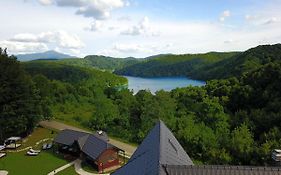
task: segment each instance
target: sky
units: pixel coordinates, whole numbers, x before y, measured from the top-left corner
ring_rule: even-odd
[[[201,53],[213,51],[243,51],[261,44],[275,44],[281,42],[281,0],[166,0],[0,0],[1,11],[0,16],[1,21],[0,34],[0,47],[7,47],[10,54],[17,54],[41,52],[49,50],[53,50],[80,57],[92,54],[116,57],[145,57],[153,55],[171,53],[175,54],[194,53]]]

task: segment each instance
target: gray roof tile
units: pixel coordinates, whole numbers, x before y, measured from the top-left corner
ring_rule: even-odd
[[[135,152],[130,159],[127,164],[115,172],[114,175],[152,175],[165,174],[164,170],[161,165],[162,164],[188,165],[193,165],[192,161],[171,132],[162,121],[159,121],[149,133]]]
[[[55,137],[54,142],[70,146],[74,143],[75,140],[77,140],[82,137],[89,135],[89,133],[88,133],[77,131],[66,129],[62,131]]]
[[[163,166],[167,173],[167,175],[281,175],[281,169],[276,167],[260,167],[240,166],[229,166],[209,165],[199,166],[173,165],[163,165]]]

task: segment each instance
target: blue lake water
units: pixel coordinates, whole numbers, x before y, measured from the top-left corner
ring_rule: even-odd
[[[190,85],[195,86],[201,86],[205,85],[205,81],[201,81],[189,79],[185,77],[171,77],[151,78],[134,77],[130,76],[123,76],[126,77],[128,80],[128,87],[131,91],[132,89],[134,93],[136,93],[140,90],[149,90],[153,93],[162,89],[166,91],[169,91],[178,87],[185,87]]]

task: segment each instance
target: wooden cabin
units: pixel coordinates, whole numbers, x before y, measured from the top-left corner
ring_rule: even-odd
[[[83,159],[90,163],[93,167],[97,167],[98,172],[103,172],[111,169],[120,165],[119,162],[119,153],[124,151],[116,147],[108,142],[110,140],[104,135],[94,134],[83,132],[66,129],[60,132],[54,140],[54,142],[57,146],[58,150],[63,153],[71,154],[75,156],[79,156]]]

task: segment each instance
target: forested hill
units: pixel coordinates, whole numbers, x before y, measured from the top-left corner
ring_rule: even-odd
[[[281,44],[277,44],[273,45],[263,45],[253,48],[241,53],[234,56],[228,59],[223,60],[201,68],[190,74],[188,74],[192,77],[200,79],[206,79],[208,80],[213,79],[218,79],[227,78],[232,76],[236,76],[236,77],[240,76],[245,73],[250,72],[268,63],[281,61]]]
[[[83,58],[71,59],[67,59],[59,60],[59,62],[69,65],[73,65],[83,67],[92,67],[104,70],[112,71],[126,67],[133,65],[143,60],[141,59],[137,59],[132,57],[126,58],[116,58],[103,56],[95,55],[90,55]]]
[[[109,103],[104,93],[107,89],[114,88],[117,86],[127,84],[127,79],[113,74],[109,72],[104,72],[89,68],[84,68],[67,65],[62,64],[58,62],[48,61],[35,61],[20,63],[16,57],[7,55],[6,50],[0,49],[0,127],[0,142],[11,136],[19,135],[24,136],[30,133],[40,120],[50,118],[54,116],[61,117],[72,115],[69,119],[71,121],[75,120],[71,117],[85,118],[89,118],[95,110],[96,106],[105,103]]]
[[[99,70],[90,68],[82,68],[77,66],[67,65],[57,62],[41,60],[36,60],[38,61],[25,62],[23,65],[25,69],[30,75],[34,76],[40,74],[45,76],[49,79],[52,80],[56,80],[69,83],[76,84],[83,83],[87,82],[93,84],[97,84],[101,86],[111,86],[122,85],[127,83],[127,81],[124,77],[117,76],[109,72],[103,72]]]
[[[223,53],[212,52],[204,54],[178,55],[165,55],[153,58],[140,63],[129,66],[119,70],[116,70],[115,73],[125,75],[147,77],[174,76],[187,76],[196,79],[206,80],[226,78],[233,76],[239,76],[245,73],[253,70],[261,66],[271,62],[279,61],[281,56],[281,44],[274,45],[264,45],[253,48],[241,53],[237,52]]]
[[[195,71],[203,67],[229,58],[238,54],[237,52],[222,53],[218,52],[211,52],[204,54],[195,54],[175,55],[169,54],[171,55],[160,55],[157,57],[153,57],[137,64],[120,69],[115,71],[115,73],[123,75],[137,76],[144,77],[150,77],[173,76],[188,76]]]

